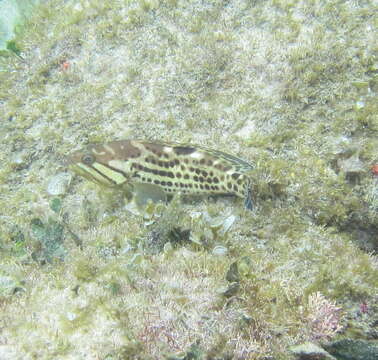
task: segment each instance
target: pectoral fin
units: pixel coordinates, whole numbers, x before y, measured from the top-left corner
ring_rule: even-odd
[[[159,202],[159,201],[163,202],[167,202],[167,197],[165,193],[162,188],[156,185],[142,183],[138,183],[133,185],[134,199],[135,202],[138,207],[144,207],[148,202],[150,200],[155,203]]]

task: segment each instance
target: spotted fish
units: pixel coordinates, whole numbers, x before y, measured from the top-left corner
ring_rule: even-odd
[[[135,191],[156,193],[161,192],[167,195],[179,192],[183,194],[232,194],[244,199],[246,209],[252,209],[251,184],[248,174],[253,170],[253,166],[247,162],[239,158],[221,151],[214,150],[199,146],[170,143],[164,143],[136,140],[121,140],[99,145],[90,145],[84,150],[77,151],[70,155],[68,159],[69,166],[72,170],[90,180],[99,184],[109,186],[118,186],[124,184],[132,185]]]

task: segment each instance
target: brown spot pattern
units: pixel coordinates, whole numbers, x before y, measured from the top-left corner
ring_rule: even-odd
[[[126,160],[133,159],[130,167],[138,180],[147,183],[152,183],[163,187],[165,191],[170,192],[179,191],[186,192],[200,192],[233,193],[242,196],[246,178],[234,163],[231,165],[227,158],[220,156],[216,153],[207,152],[201,149],[189,146],[177,146],[157,144],[147,142],[133,143],[143,145],[146,150],[132,145],[130,141],[108,143],[107,146],[111,146],[117,156],[112,155],[109,151],[105,152],[108,158],[112,157],[117,159],[121,158]],[[203,157],[195,158],[188,156],[197,151]],[[172,148],[173,152],[164,152],[164,146],[168,146]],[[226,174],[231,170],[235,171],[231,174]],[[120,147],[123,146],[122,152]]]

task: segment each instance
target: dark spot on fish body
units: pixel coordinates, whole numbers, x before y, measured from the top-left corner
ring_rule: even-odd
[[[131,158],[131,159],[140,157],[141,153],[139,149],[135,148],[134,149],[130,154],[129,152],[129,158]]]
[[[150,143],[142,142],[142,144],[145,148],[145,149],[158,156],[159,157],[163,156],[162,155],[163,145],[152,143]]]
[[[191,154],[196,151],[196,149],[192,147],[177,146],[173,148],[173,151],[178,155],[187,155]]]
[[[139,157],[140,156],[140,152],[138,153],[133,153],[129,154],[128,159],[134,159]]]

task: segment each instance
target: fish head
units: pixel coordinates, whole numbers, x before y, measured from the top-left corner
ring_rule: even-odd
[[[116,186],[127,182],[131,176],[130,161],[128,161],[131,155],[127,153],[129,143],[125,141],[118,141],[99,145],[90,145],[83,149],[71,153],[67,158],[67,163],[70,170],[87,179],[98,184],[108,186]]]

